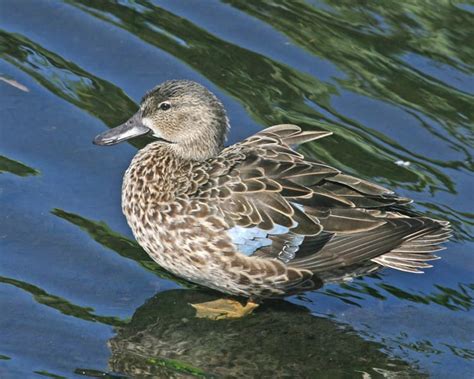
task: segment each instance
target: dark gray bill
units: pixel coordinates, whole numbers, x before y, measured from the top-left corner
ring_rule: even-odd
[[[142,135],[146,134],[151,131],[149,128],[142,124],[142,120],[140,112],[138,112],[127,121],[127,122],[107,131],[102,133],[98,135],[94,138],[93,143],[97,145],[113,145],[126,140]]]

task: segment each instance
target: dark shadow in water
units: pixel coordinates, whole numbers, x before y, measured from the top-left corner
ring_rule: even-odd
[[[41,174],[39,171],[24,164],[18,161],[0,155],[0,173],[7,172],[15,175],[24,177],[29,176],[33,176]]]
[[[171,290],[157,294],[136,310],[129,324],[116,328],[117,335],[108,342],[112,354],[109,360],[110,371],[128,375],[132,377],[145,376],[170,377],[177,373],[200,377],[266,377],[270,378],[293,377],[362,377],[364,373],[374,376],[386,374],[423,375],[404,361],[393,358],[382,352],[384,346],[378,343],[366,341],[348,326],[339,324],[329,319],[314,316],[305,308],[284,301],[265,304],[251,316],[240,320],[211,321],[194,317],[195,310],[188,304],[214,300],[214,296],[196,290]]]

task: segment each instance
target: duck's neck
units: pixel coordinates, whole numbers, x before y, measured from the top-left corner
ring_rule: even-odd
[[[210,139],[204,139],[201,141],[189,141],[183,142],[179,144],[171,145],[170,146],[175,156],[185,161],[203,161],[213,157],[217,156],[222,149],[224,144],[220,144]]]
[[[190,129],[186,136],[177,143],[170,144],[170,147],[176,156],[184,160],[201,161],[217,156],[224,146],[227,134],[230,128],[228,119],[221,103],[220,108],[216,108],[213,112],[199,112],[193,116]]]

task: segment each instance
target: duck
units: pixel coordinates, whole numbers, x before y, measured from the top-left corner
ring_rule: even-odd
[[[270,126],[243,140],[228,147],[224,146],[231,125],[221,101],[203,85],[189,80],[169,80],[148,91],[141,100],[139,110],[126,122],[96,136],[93,142],[97,145],[108,146],[140,136],[151,135],[155,140],[138,151],[124,175],[122,187],[122,210],[136,240],[156,263],[176,276],[223,294],[224,299],[193,305],[200,316],[215,319],[241,317],[250,313],[264,300],[284,297],[317,289],[329,278],[347,279],[344,273],[368,274],[383,268],[388,268],[411,273],[422,273],[424,268],[433,267],[427,262],[440,258],[434,254],[451,235],[449,222],[436,220],[413,211],[409,206],[412,201],[374,183],[345,173],[315,158],[298,153],[298,145],[329,137],[333,133],[322,130],[304,130],[297,125],[285,124]]]

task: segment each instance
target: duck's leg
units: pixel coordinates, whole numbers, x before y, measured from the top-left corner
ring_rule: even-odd
[[[196,318],[206,318],[214,320],[241,318],[251,313],[258,305],[258,304],[249,299],[244,307],[239,301],[230,299],[219,299],[217,300],[195,304],[189,304],[196,309]]]

